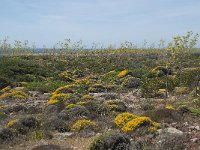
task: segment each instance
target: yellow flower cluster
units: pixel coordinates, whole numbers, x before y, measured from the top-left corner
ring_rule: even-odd
[[[72,126],[72,130],[75,131],[80,131],[86,129],[93,129],[93,131],[96,127],[97,129],[97,125],[94,121],[88,120],[79,120]]]
[[[18,120],[16,119],[12,120],[11,120],[7,123],[7,127],[10,127],[14,125]]]
[[[85,95],[83,95],[82,98],[88,100],[93,100],[95,98],[88,94]]]
[[[59,102],[60,101],[64,101],[62,100],[66,101],[68,97],[68,94],[53,94],[53,95],[48,102],[48,105],[53,105]]]
[[[9,98],[13,98],[16,99],[14,98],[19,99],[23,99],[27,97],[27,94],[20,90],[10,89],[12,90],[9,90],[1,95],[0,98],[1,99]]]
[[[124,70],[120,72],[117,76],[118,78],[122,78],[126,76],[127,75],[129,71],[128,70]]]
[[[71,93],[72,93],[76,91],[77,88],[78,90],[79,86],[75,84],[69,84],[71,85],[66,85],[59,88],[55,90],[52,94],[52,96],[48,102],[48,105],[52,105],[58,103],[60,101],[66,101],[70,95],[68,94]]]
[[[117,72],[114,70],[112,70],[107,73],[109,74],[113,74]]]
[[[75,104],[69,104],[64,108],[69,109],[70,109],[77,106],[81,106],[87,104],[89,102],[78,102]]]
[[[73,73],[67,70],[68,71],[64,71],[58,75],[61,77],[63,77],[67,76],[72,77],[73,75]]]
[[[155,132],[159,126],[159,124],[153,121],[148,117],[143,116],[139,117],[129,113],[122,113],[118,115],[115,119],[115,123],[122,131],[127,132],[133,131],[138,128],[144,125],[147,126],[145,125],[149,126],[148,131],[151,132]]]
[[[80,84],[84,84],[89,85],[90,83],[91,82],[87,79],[82,78],[84,79],[79,79],[75,80],[75,83]]]
[[[133,131],[137,128],[143,125],[148,125],[152,127],[158,127],[159,125],[160,124],[153,122],[149,117],[145,117],[146,116],[142,117],[138,117],[134,119],[133,119],[130,121],[126,123],[122,129],[122,131],[127,132]],[[150,129],[149,129],[147,130],[152,130]]]
[[[70,109],[78,105],[74,104],[69,104],[64,108],[69,109]]]
[[[12,87],[8,86],[2,89],[1,90],[0,92],[4,93],[5,92],[9,91],[11,88]]]
[[[75,104],[80,105],[84,105],[88,103],[89,102],[78,102]]]
[[[0,108],[7,108],[9,106],[5,105],[0,105]]]
[[[5,113],[0,111],[0,116],[5,114]]]
[[[55,92],[53,92],[53,96],[55,94],[68,93],[72,92],[74,88],[75,89],[79,86],[75,84],[69,84],[71,85],[66,85],[55,90]]]
[[[170,105],[164,107],[167,109],[174,109],[174,107]]]
[[[122,127],[129,121],[135,118],[136,118],[136,116],[130,113],[126,112],[124,113],[122,113],[118,115],[115,119],[115,124],[119,127],[121,128]]]

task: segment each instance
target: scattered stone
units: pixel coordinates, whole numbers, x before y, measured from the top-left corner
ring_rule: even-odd
[[[114,93],[108,93],[102,92],[104,93],[91,93],[89,94],[95,98],[95,99],[106,100],[110,100],[119,98],[118,94]]]
[[[166,127],[163,131],[163,129],[159,129],[158,132],[160,134],[164,133],[162,132],[166,133],[178,135],[182,136],[184,133],[181,131],[177,129],[172,127],[168,127],[167,129]]]
[[[59,133],[59,135],[65,138],[66,137],[70,137],[75,133],[71,132],[67,132],[63,133]]]
[[[200,140],[198,138],[194,138],[190,140],[194,143],[195,143]]]
[[[200,131],[200,127],[198,126],[189,126],[188,128],[191,130],[195,130]]]
[[[41,92],[37,91],[29,91],[30,96],[34,97],[38,97],[40,93],[41,95]]]
[[[200,127],[198,126],[197,126],[194,128],[198,131],[200,131]]]
[[[182,124],[184,125],[182,126],[188,126],[189,125],[188,122],[186,122]]]

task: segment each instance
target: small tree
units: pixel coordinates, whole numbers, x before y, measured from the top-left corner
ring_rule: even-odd
[[[199,35],[200,34],[195,34],[191,31],[184,36],[175,36],[172,41],[172,42],[169,43],[167,49],[166,47],[167,53],[167,59],[168,59],[166,63],[166,67],[169,71],[169,69],[177,70],[177,72],[180,76],[179,82],[181,86],[182,82],[183,84],[183,80],[181,77],[182,72],[184,67],[184,63],[188,65],[186,66],[189,67],[189,61],[191,54],[192,49],[194,48],[197,43]],[[168,91],[169,77],[169,74],[167,74],[166,85],[166,91]]]

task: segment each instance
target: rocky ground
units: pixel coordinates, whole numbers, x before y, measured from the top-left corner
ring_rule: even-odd
[[[135,90],[127,93],[89,93],[94,97],[96,101],[104,101],[115,98],[115,100],[119,100],[123,101],[127,108],[128,113],[130,111],[136,115],[143,115],[151,117],[154,120],[160,123],[161,127],[155,133],[143,135],[131,134],[128,135],[131,141],[132,145],[132,149],[166,149],[181,149],[196,150],[200,149],[200,118],[189,113],[185,110],[179,111],[179,112],[173,109],[168,109],[167,113],[162,114],[162,110],[166,103],[166,101],[175,101],[172,97],[168,99],[149,99],[148,101],[140,97],[139,90]],[[1,149],[12,149],[21,150],[25,149],[29,150],[33,149],[38,146],[43,145],[47,145],[51,144],[60,146],[56,148],[56,146],[52,149],[66,149],[83,150],[87,148],[92,139],[92,137],[103,132],[107,132],[113,128],[109,126],[108,127],[104,127],[98,132],[93,132],[78,134],[74,132],[68,131],[64,132],[52,131],[44,137],[39,137],[33,138],[28,140],[22,136],[17,139],[13,139],[13,141],[5,144],[1,145]],[[34,91],[29,92],[29,97],[24,100],[4,100],[0,101],[0,106],[9,106],[8,108],[4,108],[5,112],[0,121],[0,134],[2,137],[2,131],[5,125],[11,120],[22,117],[27,116],[41,117],[42,115],[46,113],[48,107],[47,102],[50,97],[50,93],[42,93]],[[155,117],[160,115],[160,119]],[[107,122],[113,122],[111,119]],[[45,117],[51,117],[50,115]]]

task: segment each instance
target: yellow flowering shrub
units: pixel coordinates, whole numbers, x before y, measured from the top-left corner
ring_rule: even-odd
[[[89,85],[90,83],[91,82],[87,79],[82,78],[84,79],[79,79],[75,80],[75,83],[80,84],[84,84]]]
[[[122,78],[126,76],[127,75],[129,71],[128,70],[124,70],[120,72],[117,76],[118,78]]]
[[[11,92],[13,98],[23,99],[27,97],[27,94],[22,91],[14,90]]]
[[[159,127],[159,124],[155,122],[154,122],[148,117],[143,116],[141,117],[137,117],[126,123],[121,129],[122,131],[127,132],[133,131],[138,128],[144,125],[147,125],[151,127],[155,127],[155,128]],[[154,128],[150,128],[147,130],[151,130]]]
[[[107,73],[109,74],[115,74],[117,72],[114,70],[112,70]]]
[[[28,95],[24,92],[20,90],[14,90],[13,89],[9,90],[10,91],[3,93],[1,96],[0,94],[0,99],[10,98],[17,99],[23,99],[27,97]]]
[[[67,70],[68,71],[63,71],[63,72],[59,74],[59,78],[60,77],[65,80],[65,81],[70,82],[74,81],[73,77],[73,73]]]
[[[64,108],[69,109],[70,109],[78,105],[74,104],[69,104]]]
[[[7,124],[7,127],[11,127],[19,120],[15,119],[14,120],[10,120]]]
[[[115,121],[114,121],[117,126],[121,128],[122,127],[129,121],[135,118],[136,118],[136,116],[130,113],[126,112],[122,113],[121,113],[118,115],[117,116],[115,119]]]
[[[82,98],[86,100],[93,100],[95,98],[88,94],[85,95],[83,95]]]
[[[76,90],[78,87],[79,89],[79,86],[75,84],[69,84],[71,85],[66,85],[57,89],[53,92],[53,96],[55,94],[57,94],[66,93],[64,94],[68,93],[73,93],[75,89]]]
[[[5,105],[0,105],[0,108],[7,108],[9,106]]]
[[[5,113],[0,111],[0,118],[2,114],[3,116]]]
[[[19,84],[22,86],[25,86],[29,83],[27,82],[20,82]]]
[[[155,77],[160,77],[166,75],[168,72],[167,68],[164,66],[158,66],[150,70],[150,76]]]
[[[166,91],[166,89],[159,89],[158,92],[163,93],[167,92]]]
[[[64,76],[72,77],[73,75],[73,73],[67,70],[68,71],[64,71],[58,75],[61,77],[66,77]]]
[[[75,104],[80,105],[84,105],[88,103],[89,102],[78,102]]]
[[[97,124],[93,121],[89,120],[79,120],[72,126],[71,130],[74,131],[80,131],[85,129],[89,129],[94,130],[97,128]]]
[[[66,101],[68,97],[68,94],[53,94],[49,101],[48,100],[48,105],[53,105],[59,102],[60,101]]]
[[[0,90],[1,93],[3,93],[8,91],[12,88],[9,86],[6,87]]]
[[[75,104],[69,104],[65,107],[66,109],[70,109],[77,106],[87,104],[87,102],[78,102]]]
[[[174,109],[174,107],[170,105],[164,107],[167,109]]]
[[[87,90],[92,93],[105,92],[106,88],[102,83],[97,83],[93,85]]]
[[[104,106],[109,110],[115,112],[119,112],[117,111],[122,112],[126,111],[126,107],[127,108],[125,104],[122,100],[108,100],[104,102],[103,101]]]
[[[99,78],[95,75],[90,75],[86,77],[88,80],[91,79],[95,80]]]
[[[68,76],[63,76],[63,79],[68,82],[71,82],[75,80]]]
[[[108,83],[116,79],[116,75],[118,74],[115,70],[111,70],[113,71],[110,71],[102,75],[100,75],[100,80],[104,81],[104,82]]]
[[[152,133],[157,131],[157,127],[150,127],[147,129],[149,130],[147,131]]]

